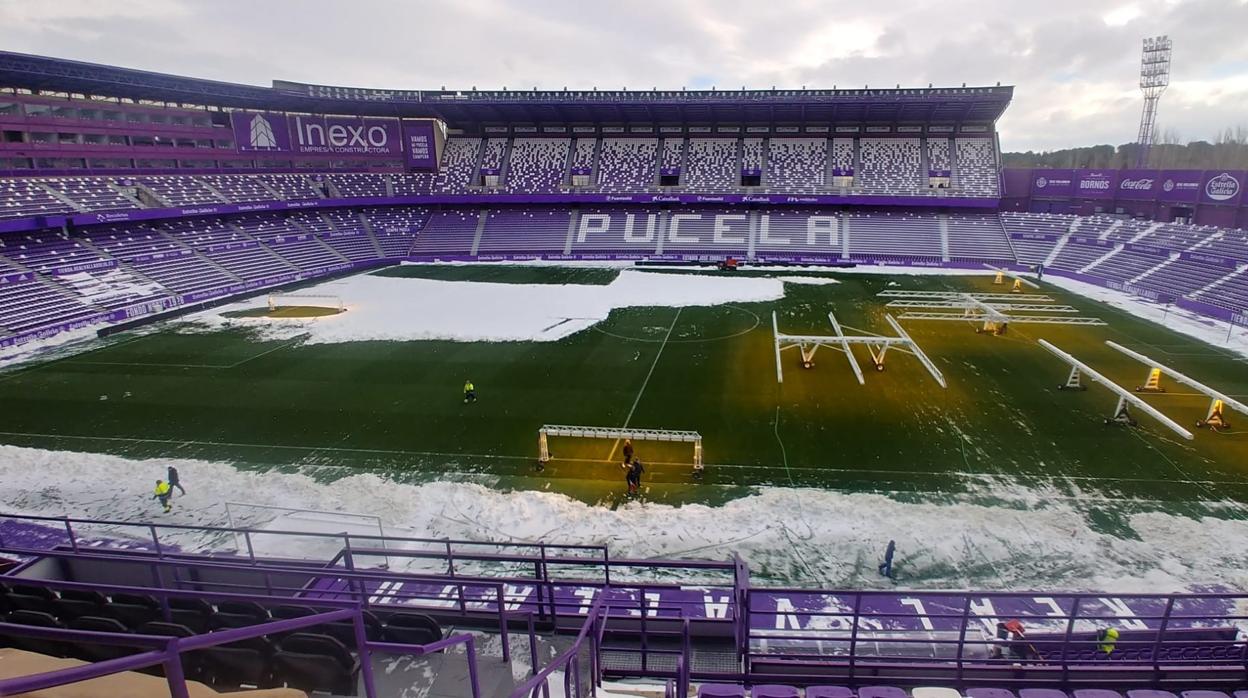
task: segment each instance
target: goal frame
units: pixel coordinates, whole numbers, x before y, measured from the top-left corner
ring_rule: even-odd
[[[636,441],[657,441],[693,443],[693,469],[695,476],[700,476],[704,469],[702,441],[702,436],[695,431],[581,426],[557,425],[544,425],[538,430],[539,450],[539,463],[543,465],[551,460],[548,443],[549,436],[580,438],[613,439],[628,439]]]
[[[274,311],[279,306],[275,301],[278,299],[314,299],[320,301],[333,300],[333,305],[316,304],[316,307],[331,307],[340,312],[345,311],[345,304],[340,296],[328,294],[309,294],[287,293],[269,293],[267,296],[267,304],[270,311]]]

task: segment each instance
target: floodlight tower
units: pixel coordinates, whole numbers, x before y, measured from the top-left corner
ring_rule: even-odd
[[[1139,84],[1144,96],[1144,104],[1137,139],[1138,146],[1137,167],[1146,167],[1149,151],[1153,143],[1157,108],[1161,96],[1168,86],[1170,73],[1171,53],[1172,41],[1165,35],[1156,37],[1145,38],[1143,42]]]

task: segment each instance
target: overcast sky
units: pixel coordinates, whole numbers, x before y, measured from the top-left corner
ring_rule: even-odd
[[[1003,150],[1045,149],[1135,140],[1142,101],[1137,85],[1140,44],[1142,37],[1167,33],[1174,41],[1173,78],[1160,106],[1159,127],[1176,129],[1184,140],[1210,139],[1227,126],[1248,124],[1248,0],[1002,0],[992,1],[688,0],[463,0],[448,2],[413,0],[0,0],[0,48],[234,82],[268,85],[272,79],[340,85],[405,89],[478,88],[722,88],[908,86],[1015,85],[1015,99],[1000,123]]]

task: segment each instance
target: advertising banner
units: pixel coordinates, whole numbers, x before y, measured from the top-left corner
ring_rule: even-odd
[[[1071,196],[1074,191],[1074,174],[1072,170],[1066,169],[1041,169],[1032,171],[1032,179],[1031,192],[1033,196],[1040,197],[1050,196],[1063,197]]]
[[[285,117],[281,114],[236,111],[231,114],[231,122],[238,152],[288,152],[290,148],[290,139]]]
[[[303,115],[288,115],[288,121],[290,145],[293,153],[307,155],[376,156],[398,156],[401,152],[400,123],[397,119]]]
[[[1161,179],[1159,199],[1166,202],[1185,203],[1194,203],[1198,201],[1202,183],[1201,171],[1185,170],[1166,170],[1161,172]]]
[[[1244,172],[1236,171],[1231,172],[1214,170],[1206,170],[1200,192],[1200,202],[1205,203],[1231,205],[1238,205],[1242,198],[1244,186],[1246,180]]]
[[[1124,170],[1119,173],[1119,179],[1117,187],[1117,198],[1133,200],[1151,200],[1157,197],[1161,189],[1162,178],[1160,172],[1153,170]]]
[[[1108,199],[1113,198],[1118,184],[1119,172],[1111,170],[1078,170],[1076,174],[1076,197],[1086,199]]]
[[[401,123],[404,141],[405,161],[409,169],[428,171],[436,170],[438,165],[433,121],[424,120],[406,120]]]

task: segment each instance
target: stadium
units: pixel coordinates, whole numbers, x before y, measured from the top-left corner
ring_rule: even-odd
[[[1247,530],[1248,172],[1238,169],[1006,168],[997,125],[1015,98],[1013,86],[652,91],[389,90],[275,81],[264,87],[0,51],[0,695],[255,696],[697,696],[797,698],[1222,698],[1248,696]]]

